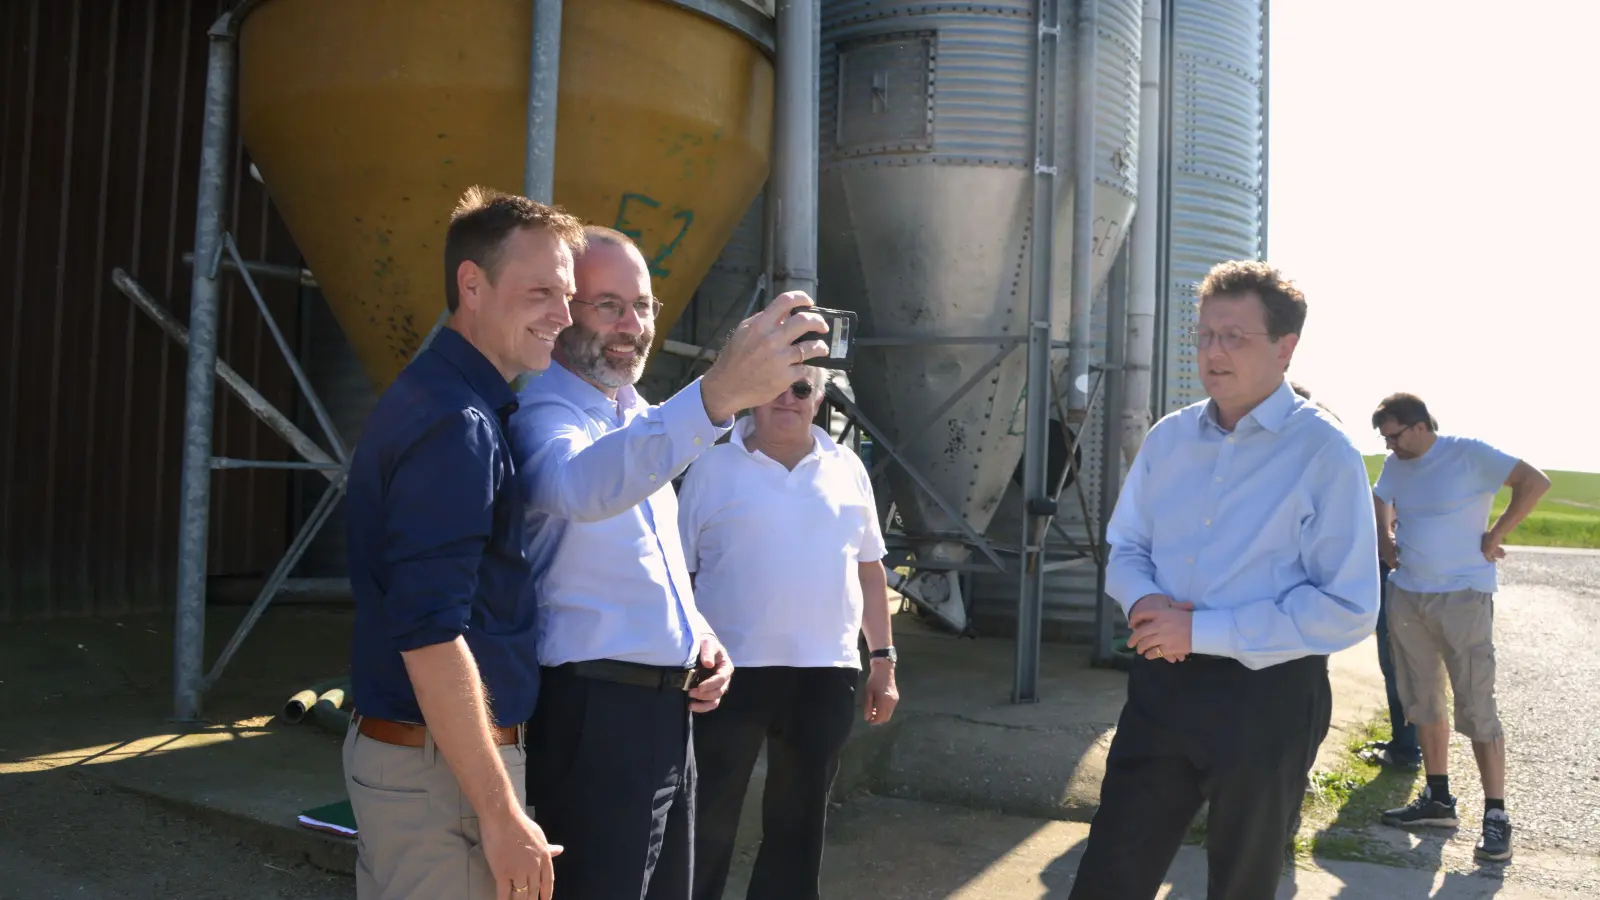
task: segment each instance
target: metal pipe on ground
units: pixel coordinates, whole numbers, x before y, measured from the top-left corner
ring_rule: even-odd
[[[776,12],[777,40],[772,177],[774,238],[773,285],[775,294],[799,290],[815,298],[817,283],[817,217],[818,189],[816,157],[818,138],[818,69],[820,20],[817,0],[778,0]]]
[[[1141,39],[1141,79],[1137,168],[1139,188],[1138,209],[1134,217],[1128,259],[1128,280],[1125,402],[1120,425],[1121,453],[1131,463],[1152,423],[1151,378],[1154,352],[1158,275],[1159,195],[1162,178],[1160,160],[1162,16],[1162,0],[1144,0]]]
[[[309,716],[315,724],[337,735],[344,735],[348,730],[352,719],[351,711],[344,708],[347,692],[347,685],[330,689],[319,696],[309,712]]]
[[[1096,130],[1097,0],[1079,0],[1076,27],[1077,47],[1073,135],[1073,233],[1071,259],[1071,316],[1069,330],[1068,376],[1068,410],[1071,424],[1076,426],[1084,422],[1088,409],[1089,373],[1092,349],[1091,309],[1093,298],[1093,204]]]
[[[349,677],[340,677],[327,679],[313,684],[291,696],[280,712],[279,718],[287,724],[299,724],[315,705],[323,694],[334,688],[349,689]]]
[[[202,709],[206,566],[210,500],[214,402],[222,240],[234,147],[231,139],[237,48],[229,14],[224,13],[210,29],[196,208],[195,266],[191,286],[180,519],[180,527],[174,646],[174,716],[180,721],[198,720]]]

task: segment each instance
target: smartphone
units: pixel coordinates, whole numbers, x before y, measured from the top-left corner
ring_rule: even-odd
[[[852,311],[830,309],[814,306],[800,306],[791,311],[791,315],[804,311],[819,315],[828,323],[827,332],[808,332],[795,340],[795,345],[814,338],[824,341],[829,347],[829,355],[806,360],[806,365],[848,372],[853,362],[858,331],[858,316]]]

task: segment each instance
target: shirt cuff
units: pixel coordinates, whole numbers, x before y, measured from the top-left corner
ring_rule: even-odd
[[[1112,583],[1114,577],[1112,573],[1108,572],[1107,592],[1118,602],[1126,616],[1131,615],[1131,609],[1140,600],[1149,595],[1166,595],[1165,591],[1152,580],[1140,578],[1130,584]]]
[[[1231,610],[1213,609],[1197,609],[1192,614],[1191,652],[1216,656],[1235,656],[1233,619]]]
[[[666,430],[674,445],[693,446],[704,450],[732,428],[734,420],[730,419],[725,425],[711,422],[705,408],[701,390],[701,379],[697,378],[689,386],[660,405],[661,415]]]

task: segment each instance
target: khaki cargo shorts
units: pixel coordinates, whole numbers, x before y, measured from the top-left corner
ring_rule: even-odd
[[[1493,742],[1503,736],[1495,696],[1495,657],[1492,639],[1493,595],[1471,589],[1438,593],[1416,593],[1389,584],[1388,624],[1398,692],[1409,723],[1430,724],[1446,721],[1445,675],[1454,696],[1455,730],[1475,742]]]

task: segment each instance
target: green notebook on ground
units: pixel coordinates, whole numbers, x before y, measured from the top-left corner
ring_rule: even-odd
[[[348,837],[355,837],[357,833],[357,825],[350,802],[346,800],[307,810],[298,815],[298,822],[302,827]]]

